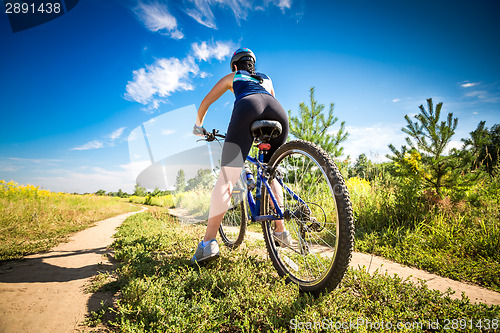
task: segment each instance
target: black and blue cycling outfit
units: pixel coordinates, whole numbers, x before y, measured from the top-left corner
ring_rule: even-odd
[[[282,129],[282,134],[270,141],[271,147],[264,158],[264,162],[268,162],[274,151],[286,142],[289,130],[288,119],[287,113],[271,93],[273,88],[271,79],[266,75],[262,73],[251,74],[244,70],[240,70],[235,73],[233,84],[233,90],[236,98],[232,115],[228,127],[225,142],[237,144],[244,160],[249,153],[253,142],[253,138],[250,129],[252,123],[257,120],[275,120],[281,123]],[[238,152],[225,146],[222,156],[222,166],[226,166],[240,162],[235,160]]]

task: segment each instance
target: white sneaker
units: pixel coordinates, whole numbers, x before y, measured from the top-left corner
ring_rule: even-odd
[[[273,232],[275,240],[278,246],[282,246],[282,245],[290,247],[291,245],[292,240],[290,232],[287,230],[285,230],[285,231],[277,233],[278,232]]]
[[[218,258],[219,256],[219,247],[217,241],[213,238],[206,246],[202,246],[203,242],[199,243],[194,255],[191,259],[191,264],[199,263],[198,264],[206,263],[213,260]]]

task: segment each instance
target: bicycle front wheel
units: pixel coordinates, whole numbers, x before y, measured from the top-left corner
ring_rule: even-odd
[[[318,294],[323,291],[333,290],[342,279],[349,265],[354,241],[354,227],[352,209],[348,192],[340,172],[328,154],[318,146],[306,141],[297,140],[286,143],[275,152],[269,161],[270,173],[269,184],[284,214],[283,222],[291,237],[281,239],[274,233],[279,221],[267,221],[262,224],[266,246],[273,264],[280,276],[286,276],[288,282],[297,283],[302,291]],[[263,189],[262,215],[272,215],[276,213],[268,191]]]
[[[243,242],[246,231],[247,223],[247,219],[246,191],[246,187],[242,177],[240,178],[234,187],[229,208],[225,215],[219,228],[219,234],[224,244],[231,249],[235,249]]]

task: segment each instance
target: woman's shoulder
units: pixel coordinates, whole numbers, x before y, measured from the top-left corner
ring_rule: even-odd
[[[271,80],[271,78],[267,75],[263,73],[259,72],[258,72],[255,74],[263,78],[264,79]]]

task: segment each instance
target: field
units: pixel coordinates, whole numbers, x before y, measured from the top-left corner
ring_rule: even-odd
[[[346,181],[354,209],[356,230],[355,239],[355,251],[376,254],[405,265],[423,269],[439,275],[461,281],[477,284],[495,291],[500,291],[500,205],[498,201],[500,197],[500,177],[480,183],[468,190],[460,201],[452,202],[449,197],[438,198],[422,190],[417,184],[401,182],[387,174],[375,178],[371,181],[357,177],[351,177]],[[129,201],[168,208],[175,207],[186,209],[188,213],[201,219],[207,219],[210,195],[209,190],[201,188],[172,195],[153,197],[131,197]],[[256,225],[256,229],[260,231],[260,225]]]
[[[94,293],[101,291],[119,292],[121,296],[116,304],[103,303],[100,310],[89,315],[88,325],[121,332],[208,332],[290,331],[311,332],[342,329],[347,331],[368,332],[382,328],[404,332],[439,331],[480,331],[499,328],[500,307],[472,303],[466,298],[452,300],[447,293],[430,290],[423,282],[416,284],[398,277],[376,273],[371,275],[362,269],[350,269],[342,282],[335,291],[317,298],[299,292],[295,285],[287,284],[277,274],[267,257],[263,241],[249,241],[240,249],[232,251],[222,248],[221,260],[201,269],[187,265],[205,228],[198,225],[182,225],[161,206],[169,207],[184,202],[194,211],[207,204],[206,199],[196,202],[197,192],[186,192],[179,195],[131,198],[129,201],[159,206],[128,218],[120,228],[113,246],[116,258],[120,263],[118,270],[97,274],[88,290]],[[408,188],[352,177],[347,182],[355,210],[357,227],[356,246],[359,251],[378,253],[392,259],[460,280],[474,282],[498,291],[498,219],[497,186],[479,187],[468,196],[478,198],[474,204],[461,208],[455,204],[438,201],[430,211],[425,200],[416,202],[411,191],[405,202],[403,194]],[[24,186],[0,181],[1,218],[0,223],[0,260],[20,258],[25,255],[46,250],[75,232],[91,225],[96,221],[134,209],[129,203],[118,198],[49,192],[33,186]]]
[[[113,310],[106,305],[91,318],[94,324],[101,322],[107,312],[113,312],[117,318],[105,324],[110,328],[123,332],[253,332],[261,331],[286,332],[295,329],[299,332],[317,332],[339,329],[354,332],[370,332],[378,329],[392,327],[392,331],[419,332],[425,330],[441,332],[460,329],[461,325],[464,330],[480,332],[484,325],[499,325],[500,307],[472,304],[467,299],[451,300],[447,295],[428,289],[424,283],[414,284],[397,277],[378,274],[370,275],[361,269],[350,270],[339,287],[331,293],[315,298],[299,292],[295,285],[283,283],[262,251],[264,245],[260,242],[249,242],[244,248],[233,251],[222,248],[221,259],[206,267],[190,267],[188,263],[194,249],[204,230],[203,226],[182,225],[162,208],[156,208],[149,212],[138,214],[127,219],[120,228],[113,246],[117,258],[121,263],[120,269],[112,273],[106,273],[96,279],[95,290],[121,291],[121,298]]]
[[[21,186],[13,182],[6,182],[0,179],[0,261],[20,258],[26,255],[46,250],[65,239],[68,235],[91,226],[94,222],[126,212],[138,209],[119,198],[106,197],[91,195],[75,195],[64,193],[54,193],[31,185]]]

